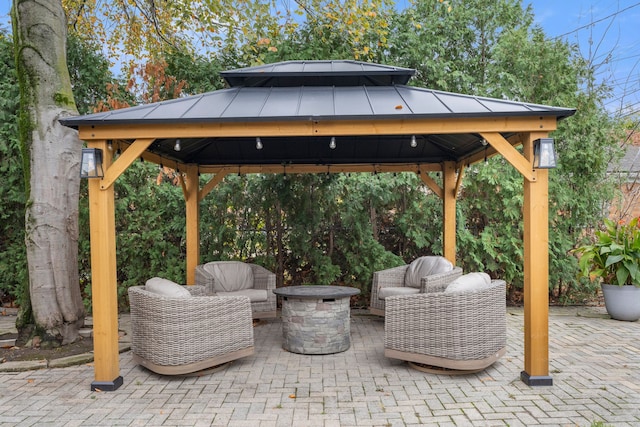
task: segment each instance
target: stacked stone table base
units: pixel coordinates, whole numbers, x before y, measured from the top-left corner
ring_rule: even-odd
[[[346,351],[350,346],[350,298],[325,299],[321,298],[316,299],[285,297],[282,306],[283,348],[289,352],[304,354],[331,354]]]

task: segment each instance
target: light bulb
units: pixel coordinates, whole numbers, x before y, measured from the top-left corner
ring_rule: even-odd
[[[261,150],[263,149],[263,145],[260,137],[256,137],[256,148],[257,150]]]
[[[181,151],[181,140],[179,139],[177,139],[174,146],[174,150],[177,151]]]
[[[336,141],[335,137],[331,137],[330,143],[329,146],[330,149],[335,149],[336,147]]]
[[[413,149],[414,148],[417,146],[417,142],[416,137],[415,135],[412,135],[410,145]]]

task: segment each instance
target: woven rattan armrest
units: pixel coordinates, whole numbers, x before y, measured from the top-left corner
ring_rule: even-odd
[[[446,288],[449,283],[461,276],[463,272],[462,268],[458,267],[454,267],[453,270],[446,272],[432,275],[421,278],[421,286],[420,293],[441,292]]]

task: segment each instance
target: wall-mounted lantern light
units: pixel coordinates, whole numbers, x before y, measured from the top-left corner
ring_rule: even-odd
[[[549,169],[557,167],[556,156],[554,144],[554,139],[550,138],[541,138],[534,141],[534,158],[533,167],[537,169]]]
[[[82,151],[81,163],[80,178],[104,178],[102,150],[95,148],[83,148]]]

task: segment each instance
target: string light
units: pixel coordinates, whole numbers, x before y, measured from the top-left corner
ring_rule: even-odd
[[[178,152],[181,151],[181,140],[177,138],[174,146],[174,150]]]
[[[417,147],[417,143],[416,136],[414,135],[412,135],[411,138],[410,146],[413,148]]]
[[[335,137],[331,137],[330,143],[329,146],[330,149],[335,149],[336,147],[336,141]]]
[[[256,148],[257,150],[261,150],[263,149],[263,145],[260,137],[256,137]]]

